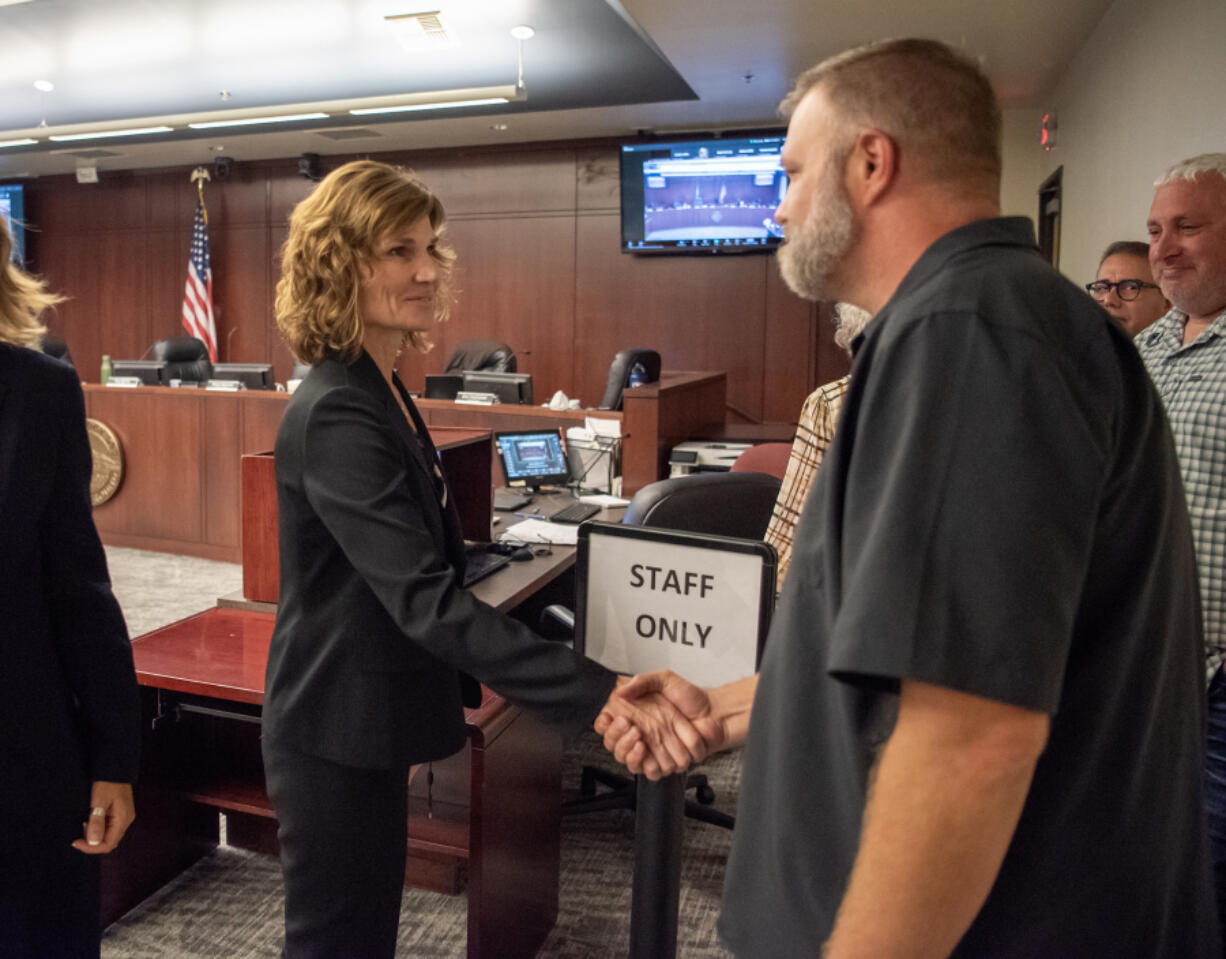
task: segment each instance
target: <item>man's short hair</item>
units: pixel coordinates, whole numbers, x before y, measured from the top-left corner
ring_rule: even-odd
[[[788,117],[807,93],[819,85],[844,123],[872,125],[892,137],[924,177],[937,182],[979,180],[994,196],[998,194],[1001,172],[1001,111],[989,81],[976,61],[935,40],[903,39],[874,42],[839,54],[804,72],[779,109]]]
[[[1107,258],[1116,255],[1127,255],[1136,256],[1148,261],[1149,249],[1148,244],[1142,241],[1131,241],[1124,240],[1111,243],[1104,251],[1100,257],[1099,268]]]
[[[1226,185],[1226,153],[1206,153],[1179,162],[1171,167],[1154,182],[1154,187],[1159,187],[1177,180],[1194,180],[1203,173],[1214,172],[1220,175]]]

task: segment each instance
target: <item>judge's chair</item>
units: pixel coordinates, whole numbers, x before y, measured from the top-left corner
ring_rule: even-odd
[[[182,336],[163,339],[155,342],[151,350],[152,359],[166,364],[164,376],[167,381],[175,379],[188,382],[205,382],[212,377],[213,369],[206,344],[198,338]]]
[[[641,487],[629,504],[623,522],[628,524],[753,539],[763,539],[781,485],[778,478],[759,472],[707,472],[669,478]],[[585,766],[581,772],[580,796],[564,801],[564,813],[572,814],[636,806],[636,779],[601,767]],[[689,774],[685,788],[696,790],[696,799],[685,801],[685,816],[732,829],[735,817],[710,807],[715,797],[705,774]],[[542,612],[542,632],[557,634],[559,626],[574,633],[574,612],[555,604]],[[607,787],[607,791],[597,791],[598,785]]]
[[[498,341],[482,339],[464,341],[456,346],[443,373],[469,371],[500,372],[517,372],[517,363],[515,355],[510,346]]]
[[[627,349],[617,353],[612,362],[608,374],[605,391],[598,408],[604,410],[622,410],[624,391],[630,384],[636,366],[642,366],[642,382],[651,383],[659,380],[661,369],[661,357],[657,351],[645,349]]]

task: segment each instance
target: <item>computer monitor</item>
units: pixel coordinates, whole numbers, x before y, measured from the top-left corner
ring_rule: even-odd
[[[483,371],[463,371],[463,391],[468,392],[493,393],[505,404],[533,405],[532,376],[527,373],[519,373]]]
[[[272,390],[276,388],[273,365],[269,363],[219,363],[213,365],[212,380],[235,380],[240,382],[249,390]]]
[[[165,385],[165,362],[154,360],[117,360],[112,362],[111,371],[111,377],[134,377],[138,379],[145,385]]]
[[[424,397],[431,399],[439,399],[454,400],[458,392],[464,388],[464,377],[459,374],[440,374],[436,375],[426,374],[425,379]]]
[[[495,437],[506,480],[507,486],[526,485],[534,489],[544,485],[564,485],[569,481],[570,475],[565,448],[560,430],[539,429],[535,430],[496,432]]]

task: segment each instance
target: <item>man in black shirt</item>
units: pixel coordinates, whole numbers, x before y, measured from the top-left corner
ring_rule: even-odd
[[[792,115],[783,161],[792,183],[777,216],[788,234],[779,263],[788,285],[805,297],[848,301],[876,314],[859,339],[841,424],[797,528],[791,572],[780,599],[759,676],[706,692],[669,673],[641,677],[625,693],[658,688],[683,708],[712,750],[745,741],[743,784],[719,930],[738,956],[915,957],[1205,957],[1220,954],[1206,862],[1200,774],[1203,728],[1196,570],[1177,465],[1163,411],[1132,344],[1102,310],[1040,258],[1028,220],[999,218],[1000,113],[987,80],[973,62],[933,41],[902,40],[851,50],[805,73],[784,106]],[[597,722],[618,759],[653,775],[652,759],[625,720]]]

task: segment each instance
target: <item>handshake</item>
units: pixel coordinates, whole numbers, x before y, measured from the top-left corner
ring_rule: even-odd
[[[653,780],[684,771],[712,753],[743,742],[756,681],[756,675],[710,690],[700,688],[669,670],[620,679],[593,726],[615,759],[630,771]]]

